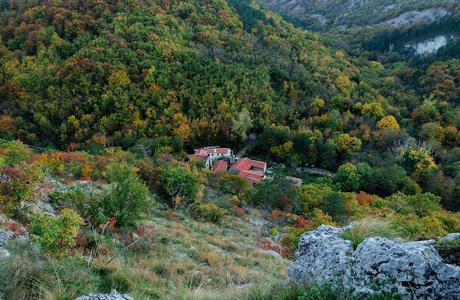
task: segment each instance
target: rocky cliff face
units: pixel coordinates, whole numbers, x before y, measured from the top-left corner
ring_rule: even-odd
[[[328,0],[317,1],[313,0],[257,0],[264,6],[296,21],[310,29],[321,31],[334,28],[345,28],[370,26],[374,26],[378,24],[387,24],[391,26],[396,26],[405,25],[417,22],[430,22],[438,20],[448,13],[445,9],[456,3],[452,0],[438,0],[430,1],[408,0],[346,0],[342,1]]]
[[[288,269],[288,275],[291,280],[303,284],[322,284],[329,283],[336,284],[348,290],[359,298],[380,293],[397,293],[404,299],[460,299],[460,267],[448,264],[444,262],[435,248],[433,240],[409,242],[401,242],[379,237],[368,238],[354,250],[350,242],[339,237],[344,230],[325,225],[321,225],[317,230],[306,233],[301,238],[295,260]]]

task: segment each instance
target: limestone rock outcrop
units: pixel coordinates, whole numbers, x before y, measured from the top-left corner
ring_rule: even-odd
[[[117,290],[112,290],[110,294],[94,294],[86,296],[81,296],[75,299],[76,300],[132,300],[134,299],[125,294],[121,294],[116,291]]]
[[[306,233],[301,238],[295,260],[288,269],[288,275],[291,280],[303,284],[320,284],[331,283],[345,289],[359,298],[382,293],[389,293],[398,294],[404,299],[460,299],[460,267],[445,263],[434,246],[435,240],[407,242],[396,241],[381,237],[372,237],[365,240],[354,250],[350,241],[341,238],[341,233],[345,230],[323,225],[314,230]]]

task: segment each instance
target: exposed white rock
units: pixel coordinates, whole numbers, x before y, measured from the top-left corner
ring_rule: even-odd
[[[4,259],[9,257],[10,255],[9,251],[5,250],[7,249],[0,248],[0,261]]]
[[[10,254],[7,250],[3,248],[7,243],[10,240],[14,237],[14,233],[8,230],[1,230],[0,228],[0,261],[10,256]]]
[[[134,299],[125,294],[119,294],[116,290],[112,290],[110,294],[94,294],[87,296],[81,296],[75,299],[76,300],[132,300]]]
[[[307,233],[301,237],[298,250],[296,254],[297,258],[288,269],[288,275],[291,280],[304,284],[325,283],[333,283],[351,292],[359,298],[381,293],[393,293],[398,294],[404,299],[460,299],[460,267],[444,263],[434,246],[434,240],[409,242],[401,242],[379,237],[368,238],[354,250],[350,242],[339,237],[344,230],[324,225],[315,230]]]
[[[1,230],[0,228],[0,248],[4,247],[9,240],[11,240],[14,236],[13,232],[8,230]]]
[[[273,250],[265,250],[264,252],[273,257],[277,258],[281,258],[282,256],[277,252]]]
[[[446,10],[440,8],[436,9],[432,8],[421,11],[409,11],[402,14],[397,17],[385,22],[390,26],[395,27],[409,24],[413,24],[417,22],[423,21],[432,22],[440,19],[448,14]]]
[[[351,262],[351,256],[353,252],[352,243],[339,237],[342,230],[326,225],[321,225],[317,230],[311,231],[301,236],[296,254],[297,259],[291,264],[288,270],[288,276],[295,281],[307,284],[312,284],[320,281],[323,283],[333,283],[337,284],[345,278],[350,276]]]
[[[405,48],[411,49],[418,55],[424,56],[427,55],[435,53],[441,48],[447,45],[450,40],[454,38],[454,36],[439,35],[422,41],[417,42],[413,42],[405,44]]]
[[[452,233],[440,239],[442,241],[451,241],[455,239],[460,239],[460,233]]]

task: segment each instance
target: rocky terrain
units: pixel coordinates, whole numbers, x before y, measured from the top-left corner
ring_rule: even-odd
[[[367,239],[354,250],[351,242],[341,237],[344,231],[349,228],[339,229],[326,225],[322,225],[316,230],[306,233],[301,237],[296,255],[297,258],[288,270],[288,275],[291,280],[304,284],[323,284],[327,283],[338,284],[360,298],[376,294],[398,294],[404,299],[460,299],[460,267],[444,263],[434,246],[435,240],[403,242],[380,237],[372,237]],[[459,236],[457,234],[452,234],[443,239],[452,239]]]
[[[112,290],[110,294],[93,294],[91,295],[78,297],[76,300],[132,300],[134,299],[125,294],[121,294],[116,291],[117,290]]]
[[[455,1],[360,1],[352,0],[336,2],[338,1],[307,1],[267,0],[258,0],[262,5],[300,23],[307,28],[323,31],[326,29],[374,26],[378,24],[388,24],[391,26],[396,26],[412,24],[419,22],[432,22],[438,20],[447,14],[445,8],[455,4]]]

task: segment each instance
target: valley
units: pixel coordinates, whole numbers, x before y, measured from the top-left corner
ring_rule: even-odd
[[[458,1],[372,0],[315,1],[253,0],[32,0],[0,0],[0,300],[244,299],[253,300],[460,298],[460,129],[460,6]]]

